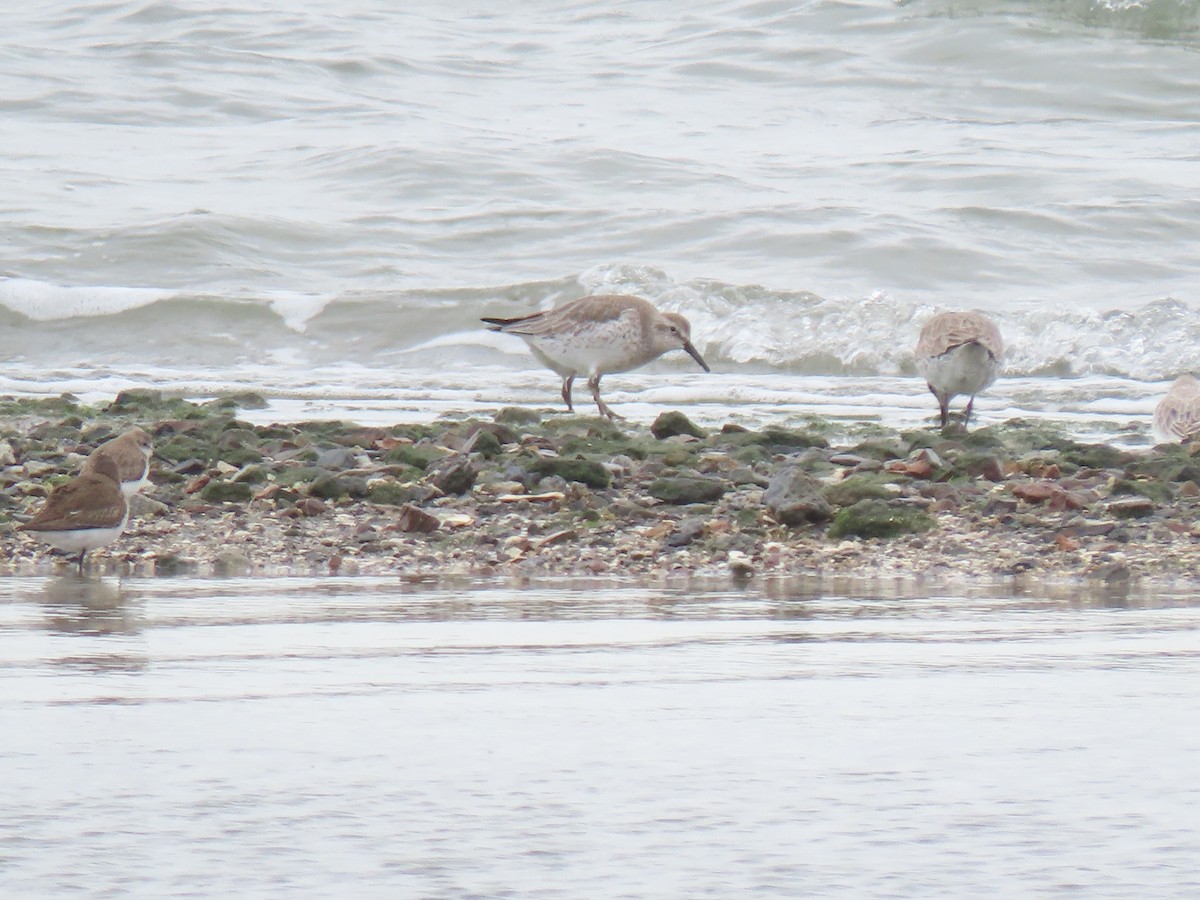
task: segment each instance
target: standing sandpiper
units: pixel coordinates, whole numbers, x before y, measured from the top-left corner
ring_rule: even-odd
[[[21,526],[21,530],[36,533],[40,538],[53,546],[71,553],[79,552],[79,574],[83,575],[84,559],[88,551],[108,544],[117,538],[125,528],[128,518],[128,504],[119,484],[120,474],[116,464],[111,457],[103,456],[86,472],[52,490],[44,505],[30,521]]]
[[[662,313],[645,299],[626,295],[604,295],[580,298],[550,310],[516,318],[482,318],[495,331],[520,336],[527,342],[536,358],[563,378],[562,395],[569,411],[573,411],[572,386],[576,375],[587,375],[589,388],[602,416],[612,419],[623,418],[610,410],[600,397],[599,385],[602,375],[628,371],[641,366],[672,350],[683,349],[707,372],[711,370],[690,340],[690,325],[684,317],[675,313]]]
[[[962,394],[971,396],[964,413],[963,428],[969,423],[975,396],[995,381],[1003,365],[1004,345],[998,328],[990,318],[978,312],[946,312],[935,315],[921,329],[915,352],[916,364],[939,403],[942,428],[948,424],[949,402],[952,397]]]
[[[1166,394],[1156,406],[1154,414],[1154,428],[1164,441],[1175,441],[1186,442],[1200,436],[1200,383],[1192,375],[1182,375],[1175,380]]]
[[[152,438],[141,428],[134,428],[98,446],[89,456],[82,469],[84,473],[94,471],[96,464],[101,457],[111,457],[117,466],[122,493],[127,499],[137,493],[149,482],[149,460],[153,451]]]

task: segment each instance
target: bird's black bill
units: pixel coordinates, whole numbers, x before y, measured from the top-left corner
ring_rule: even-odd
[[[707,372],[711,372],[711,369],[694,346],[690,342],[686,342],[683,346],[683,349]]]

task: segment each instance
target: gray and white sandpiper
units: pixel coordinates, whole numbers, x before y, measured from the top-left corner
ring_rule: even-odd
[[[79,574],[83,575],[84,559],[88,551],[110,544],[122,533],[128,521],[129,507],[119,483],[120,474],[116,463],[111,457],[101,456],[91,469],[52,490],[42,507],[30,521],[21,526],[21,530],[33,533],[53,546],[71,553],[79,552]]]
[[[1182,375],[1175,380],[1166,394],[1156,406],[1154,414],[1154,428],[1163,441],[1187,442],[1200,436],[1200,381],[1190,375]]]
[[[116,464],[120,475],[119,480],[122,492],[126,498],[130,497],[139,492],[149,481],[150,466],[149,461],[153,451],[153,444],[150,435],[140,428],[134,428],[102,444],[94,449],[85,462],[82,471],[86,473],[94,470],[97,461],[104,456],[111,457]]]
[[[938,313],[921,328],[915,351],[916,365],[939,403],[942,428],[948,424],[950,399],[958,395],[969,395],[963,422],[964,429],[969,422],[975,396],[994,382],[1003,366],[1004,344],[997,325],[984,314],[970,311]]]
[[[707,372],[711,369],[690,341],[690,323],[680,314],[661,312],[645,299],[627,295],[599,295],[573,300],[550,310],[516,318],[482,318],[491,326],[490,330],[518,336],[526,341],[536,358],[563,378],[562,395],[569,411],[573,411],[572,386],[576,376],[584,375],[601,415],[611,419],[620,419],[600,398],[599,386],[602,375],[629,371],[645,364],[672,350],[683,349]]]

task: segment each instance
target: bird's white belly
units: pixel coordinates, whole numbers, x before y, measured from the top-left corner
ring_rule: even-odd
[[[95,549],[107,545],[116,539],[124,529],[124,522],[120,525],[109,528],[93,528],[37,532],[38,537],[53,546],[68,552],[76,553]]]
[[[122,493],[127,499],[140,491],[145,485],[149,483],[148,475],[136,481],[123,481],[120,486]]]
[[[643,364],[653,357],[636,351],[641,349],[639,342],[636,348],[622,342],[539,337],[528,339],[533,352],[544,364],[561,375],[588,375],[628,371]]]
[[[977,343],[969,343],[954,348],[941,355],[921,360],[919,365],[926,381],[936,389],[950,396],[959,395],[975,395],[994,382],[1000,371],[1000,364],[987,350]]]

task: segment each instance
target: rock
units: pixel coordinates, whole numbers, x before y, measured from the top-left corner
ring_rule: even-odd
[[[165,551],[156,555],[154,559],[155,574],[162,576],[176,575],[193,570],[196,566],[195,560],[170,551]]]
[[[501,424],[526,425],[540,422],[542,418],[542,413],[536,410],[522,407],[505,407],[494,413],[494,421]]]
[[[689,545],[695,540],[703,535],[705,530],[706,519],[702,517],[691,517],[682,521],[677,529],[666,538],[666,545],[672,547],[681,547]]]
[[[421,446],[410,444],[398,444],[384,455],[384,462],[403,464],[417,469],[424,470],[428,467],[431,461],[441,458],[445,454],[429,446]]]
[[[220,479],[213,479],[204,485],[199,494],[201,499],[212,502],[247,502],[252,499],[253,491],[251,485],[241,482],[228,481]]]
[[[1152,514],[1155,509],[1155,502],[1145,497],[1131,497],[1129,498],[1109,502],[1106,507],[1108,514],[1117,518],[1135,518],[1142,517]]]
[[[190,495],[197,493],[207,486],[213,480],[208,474],[202,474],[188,482],[184,490],[186,494]]]
[[[548,491],[540,493],[530,494],[526,493],[502,494],[497,496],[497,501],[503,503],[527,502],[532,503],[560,503],[566,500],[566,495],[560,491]]]
[[[1112,561],[1094,567],[1086,573],[1088,577],[1108,583],[1120,585],[1130,581],[1131,573],[1127,565],[1120,561]]]
[[[392,480],[375,480],[367,483],[367,499],[377,504],[399,506],[415,501],[428,499],[428,494],[432,493],[431,489],[425,486],[412,484],[405,484]]]
[[[455,457],[439,467],[434,473],[430,479],[431,484],[447,495],[459,495],[470,491],[474,484],[479,471],[478,466],[466,457]]]
[[[199,459],[193,457],[185,460],[172,467],[170,471],[176,474],[187,476],[192,475],[198,475],[205,471],[207,467],[205,463]]]
[[[998,516],[1007,515],[1015,512],[1019,505],[1017,499],[1002,497],[996,497],[988,500],[982,511],[983,515],[988,516]]]
[[[1033,504],[1045,502],[1055,495],[1063,492],[1063,488],[1055,482],[1043,481],[1013,485],[1011,489],[1014,496]]]
[[[902,534],[926,531],[934,525],[933,520],[923,512],[913,507],[894,505],[878,499],[866,499],[840,511],[834,519],[828,533],[830,538],[840,538],[854,535],[862,537],[894,537]]]
[[[1047,508],[1053,511],[1068,511],[1084,509],[1096,499],[1094,494],[1088,490],[1084,492],[1063,490],[1051,496],[1047,504]]]
[[[300,499],[293,508],[300,514],[307,517],[313,517],[323,514],[327,509],[327,504],[318,498],[310,496]]]
[[[955,462],[955,468],[975,477],[994,482],[1004,481],[1004,474],[999,458],[995,455],[983,453],[969,453],[961,455]]]
[[[130,389],[119,392],[107,411],[115,413],[136,411],[146,407],[155,407],[162,406],[164,402],[162,392],[157,390],[141,389]]]
[[[323,476],[328,476],[328,472],[318,467],[309,466],[294,467],[284,468],[276,473],[276,482],[282,486],[290,486],[297,485],[303,482],[311,482]]]
[[[689,420],[681,411],[669,411],[659,414],[651,426],[651,432],[655,438],[660,440],[679,435],[687,435],[699,438],[705,438],[705,432]]]
[[[752,578],[754,574],[754,569],[750,559],[743,551],[734,550],[729,552],[727,564],[730,574],[735,581],[743,581]]]
[[[497,445],[512,444],[518,442],[519,436],[514,430],[506,425],[498,423],[476,422],[470,426],[465,435],[468,442],[482,432],[487,432],[497,439]]]
[[[538,552],[548,546],[576,539],[579,534],[573,529],[563,529],[540,538],[536,542],[531,542],[530,546],[533,552]]]
[[[817,433],[809,431],[795,431],[772,428],[766,428],[761,433],[764,443],[775,446],[805,448],[825,448],[829,446],[827,439]]]
[[[864,457],[850,453],[836,453],[829,457],[828,462],[834,465],[843,467],[854,468],[862,464]]]
[[[823,486],[820,481],[796,466],[789,466],[779,471],[771,480],[763,495],[763,503],[774,518],[782,524],[790,526],[826,521],[833,516],[833,508],[821,493]]]
[[[169,508],[166,504],[140,494],[135,494],[128,500],[131,516],[138,518],[142,518],[162,516],[168,512]]]
[[[855,474],[849,476],[838,482],[821,488],[821,494],[831,505],[839,507],[848,507],[864,499],[888,499],[896,496],[897,488],[886,486],[877,479],[866,475]]]
[[[267,471],[262,465],[249,465],[238,472],[232,479],[234,482],[252,484],[250,485],[259,484],[267,480]]]
[[[733,485],[738,486],[751,485],[766,488],[769,484],[769,479],[759,474],[749,467],[744,466],[740,466],[729,471],[726,477]]]
[[[215,574],[228,577],[245,576],[252,570],[252,563],[249,557],[241,550],[234,548],[225,548],[218,552],[213,564]]]
[[[711,502],[723,496],[727,488],[725,482],[715,478],[695,476],[674,476],[659,478],[650,484],[646,492],[665,503],[680,505]]]
[[[317,466],[328,470],[339,471],[358,467],[358,457],[355,451],[346,447],[333,447],[319,452],[315,462]]]
[[[493,459],[502,452],[502,442],[492,431],[480,429],[473,433],[465,443],[462,449],[462,453],[477,453],[486,459]]]
[[[322,473],[308,486],[308,496],[326,500],[335,500],[347,494],[347,490],[343,480],[329,473]]]
[[[251,410],[259,410],[267,408],[268,402],[262,394],[254,391],[241,391],[228,394],[220,398],[223,404],[236,408]]]
[[[543,476],[557,476],[568,482],[578,482],[594,489],[602,489],[610,486],[610,476],[607,470],[601,463],[587,459],[568,459],[559,457],[540,459],[533,465],[533,470]]]
[[[439,518],[421,509],[410,504],[406,504],[400,510],[396,522],[396,527],[402,532],[432,533],[440,527]]]
[[[341,476],[339,479],[346,494],[350,497],[357,500],[366,499],[369,495],[369,485],[368,480],[363,476]]]
[[[10,442],[6,441],[0,441],[0,467],[13,466],[16,462],[16,458],[14,450]]]
[[[1056,535],[1055,542],[1057,549],[1063,552],[1072,552],[1078,550],[1080,546],[1079,541],[1064,533],[1061,532]]]

